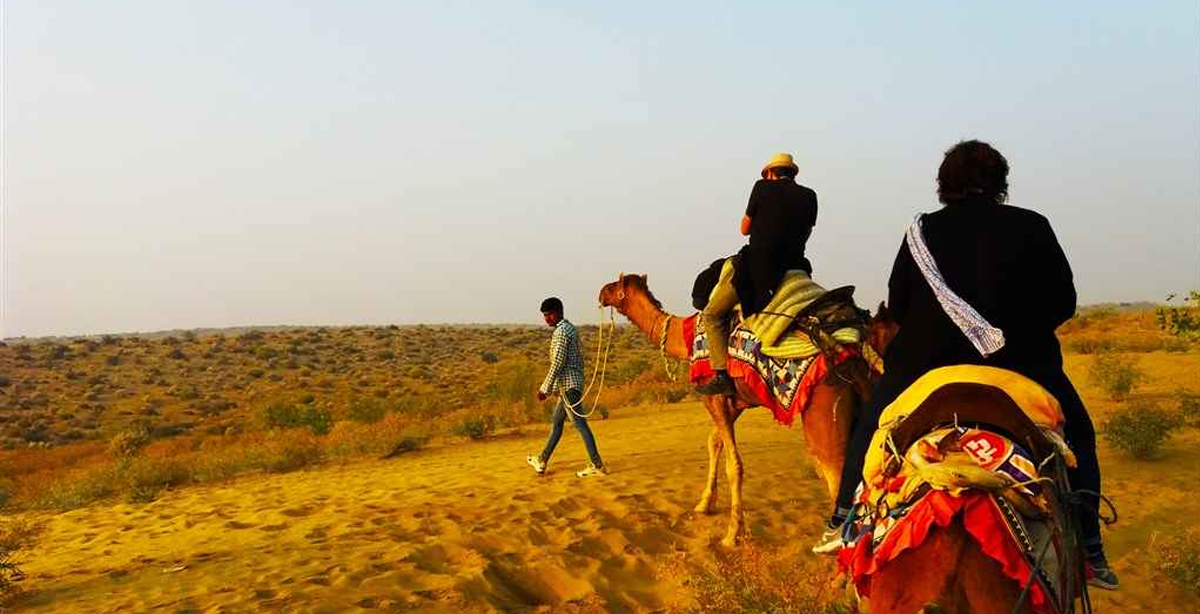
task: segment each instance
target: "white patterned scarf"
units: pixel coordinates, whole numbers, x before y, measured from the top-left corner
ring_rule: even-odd
[[[950,318],[961,330],[983,357],[987,357],[1003,348],[1005,344],[1003,331],[993,326],[969,304],[948,287],[933,257],[924,241],[921,217],[919,213],[906,232],[906,242],[913,258],[928,283],[941,306]]]

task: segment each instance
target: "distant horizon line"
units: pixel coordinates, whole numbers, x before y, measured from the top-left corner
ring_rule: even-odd
[[[0,342],[17,344],[34,343],[53,340],[69,340],[111,337],[163,337],[186,333],[214,335],[231,331],[246,332],[256,331],[267,332],[302,329],[401,328],[436,327],[463,328],[540,328],[545,324],[533,323],[495,322],[435,322],[431,323],[410,323],[300,324],[244,325],[160,329],[148,331],[131,331],[67,334],[22,335],[0,338]],[[1165,302],[1141,301],[1110,301],[1081,305],[1076,308],[1076,316],[1086,311],[1113,307],[1133,311],[1144,310],[1166,306]],[[579,327],[598,327],[595,323],[579,323]],[[631,326],[631,323],[618,320],[618,326]]]

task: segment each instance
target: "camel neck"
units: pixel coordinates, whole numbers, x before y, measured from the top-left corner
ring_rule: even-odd
[[[626,317],[646,335],[653,339],[662,332],[660,327],[665,316],[669,315],[663,310],[657,307],[644,295],[640,293],[632,293],[627,308]]]

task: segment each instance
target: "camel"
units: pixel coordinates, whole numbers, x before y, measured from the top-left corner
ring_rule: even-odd
[[[842,377],[828,377],[817,385],[802,416],[803,429],[808,448],[832,497],[836,496],[846,449],[853,421],[861,404],[865,402],[870,392],[871,368],[863,358],[854,356],[841,365]],[[706,396],[703,403],[714,423],[707,445],[709,463],[706,483],[699,502],[694,509],[695,513],[713,514],[718,477],[720,455],[723,449],[726,457],[726,471],[731,493],[730,521],[721,545],[732,547],[743,536],[745,527],[742,502],[743,465],[736,441],[734,424],[746,408],[761,406],[765,403],[737,379],[737,393],[735,397]],[[613,307],[636,326],[668,356],[686,361],[690,355],[685,343],[681,318],[666,312],[648,288],[646,275],[622,275],[617,281],[606,284],[600,291],[599,299],[602,306]],[[870,339],[887,339],[882,322],[878,325],[873,321]]]

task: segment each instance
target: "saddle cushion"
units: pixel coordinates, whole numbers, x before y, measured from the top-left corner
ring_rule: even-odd
[[[1060,404],[1047,390],[1032,380],[1014,372],[989,366],[969,365],[956,365],[932,370],[917,380],[883,411],[879,420],[879,427],[874,435],[864,463],[863,480],[868,487],[877,488],[883,486],[885,466],[892,453],[887,444],[894,430],[927,399],[940,389],[950,384],[979,384],[1002,390],[1036,426],[1058,432],[1064,423]]]

